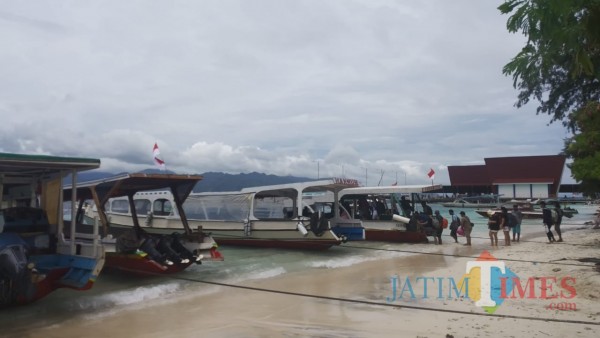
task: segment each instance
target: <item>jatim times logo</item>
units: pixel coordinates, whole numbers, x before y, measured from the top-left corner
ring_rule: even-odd
[[[405,299],[431,299],[448,300],[458,298],[465,298],[474,301],[475,306],[483,308],[487,313],[494,313],[505,301],[513,299],[533,299],[544,300],[545,308],[552,310],[576,310],[576,304],[570,301],[577,295],[575,285],[577,280],[573,277],[560,277],[550,276],[521,278],[506,266],[505,262],[497,259],[485,250],[475,261],[466,262],[466,272],[457,283],[453,277],[420,277],[412,278],[406,277],[402,280],[399,276],[391,277],[392,294],[386,298],[389,303]],[[415,294],[415,289],[422,290],[420,298]]]

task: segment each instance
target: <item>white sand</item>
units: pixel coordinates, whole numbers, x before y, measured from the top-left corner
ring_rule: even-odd
[[[449,237],[441,247],[432,244],[412,245],[394,245],[399,250],[443,253],[449,255],[419,255],[366,262],[346,267],[334,268],[320,268],[242,283],[247,286],[313,295],[379,303],[378,305],[305,297],[219,286],[217,292],[137,310],[128,311],[89,321],[73,321],[35,331],[31,336],[58,337],[302,337],[444,337],[448,334],[458,337],[596,337],[600,327],[600,276],[591,263],[580,263],[575,259],[599,256],[600,230],[593,230],[589,227],[563,225],[565,243],[545,244],[544,237],[537,238],[535,242],[520,242],[508,247],[491,248],[487,239],[474,239],[472,248],[454,244]],[[394,275],[417,277],[452,277],[457,280],[466,272],[466,263],[475,259],[452,255],[477,257],[485,248],[499,260],[508,259],[544,262],[563,259],[557,264],[536,264],[529,262],[505,261],[506,265],[521,278],[548,276],[560,278],[566,276],[575,278],[577,295],[567,302],[576,304],[577,311],[546,310],[552,299],[506,299],[493,316],[487,314],[470,299],[452,300],[422,299],[423,287],[413,287],[418,299],[397,301],[391,304],[467,312],[472,315],[385,306],[387,297],[391,295],[390,277]],[[500,316],[520,316],[557,320],[551,321],[504,318]],[[568,321],[582,321],[596,324],[575,324]]]

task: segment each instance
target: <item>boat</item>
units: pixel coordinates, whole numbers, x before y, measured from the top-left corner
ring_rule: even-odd
[[[452,202],[441,203],[442,207],[453,208],[499,208],[501,204],[499,200],[499,195],[490,194],[490,195],[469,196],[465,197],[461,197],[456,199]]]
[[[356,187],[344,189],[339,194],[340,203],[350,210],[351,218],[360,219],[365,230],[365,240],[370,241],[400,242],[415,243],[428,242],[427,235],[423,232],[411,227],[410,211],[403,212],[401,204],[402,196],[407,197],[413,208],[417,209],[421,194],[433,192],[443,189],[441,185],[411,185],[399,186]],[[374,204],[380,205],[375,218],[367,209]]]
[[[519,209],[522,214],[524,219],[542,219],[543,217],[541,209],[535,207],[539,205],[541,200],[529,201],[520,201],[515,200],[508,202],[503,205],[509,213],[512,212],[514,205],[519,205]],[[501,208],[496,208],[492,209],[479,209],[474,211],[481,216],[488,218],[493,214],[501,212]],[[563,212],[563,217],[572,218],[579,210],[566,206],[562,208]],[[549,202],[548,205],[552,205]]]
[[[0,153],[0,308],[31,303],[40,299],[60,288],[87,290],[93,286],[105,262],[104,249],[98,238],[77,233],[74,226],[66,227],[62,217],[63,207],[62,189],[63,181],[70,175],[72,185],[77,186],[77,173],[81,171],[95,169],[101,165],[99,159],[4,153]]]
[[[223,257],[217,249],[217,245],[213,238],[200,228],[191,229],[182,206],[183,202],[202,177],[197,175],[127,173],[99,180],[84,182],[78,186],[76,194],[79,199],[78,211],[76,217],[78,227],[89,228],[89,224],[100,223],[103,231],[102,239],[106,246],[106,267],[139,275],[179,273],[192,264],[200,264],[204,261],[222,261]],[[65,196],[69,198],[73,190],[69,185],[65,189]],[[157,194],[156,189],[165,190]]]
[[[220,245],[228,245],[316,250],[324,250],[342,243],[346,238],[333,232],[330,225],[331,219],[321,212],[310,209],[303,201],[305,194],[331,192],[336,196],[341,189],[358,186],[358,180],[339,178],[332,178],[323,180],[246,188],[236,192],[214,192],[192,193],[183,205],[191,223],[201,227],[212,235]],[[338,203],[334,202],[332,211],[338,216]],[[360,223],[354,222],[361,232]],[[340,226],[344,226],[340,221]]]
[[[304,194],[303,200],[304,206],[308,208],[309,214],[317,213],[328,219],[331,229],[338,237],[342,238],[342,242],[351,241],[360,241],[365,240],[365,232],[361,221],[350,217],[350,212],[338,203],[338,210],[336,213],[334,202],[328,202],[336,199],[335,194],[329,192],[322,194]]]

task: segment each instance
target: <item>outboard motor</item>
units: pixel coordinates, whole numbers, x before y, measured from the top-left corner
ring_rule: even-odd
[[[0,233],[0,307],[8,306],[16,302],[18,296],[23,294],[30,288],[31,280],[28,276],[27,257],[27,245],[18,235],[11,233]]]
[[[329,229],[329,222],[327,218],[319,212],[320,213],[313,213],[311,216],[310,223],[310,227],[312,231],[315,235],[319,237],[322,236],[325,231]]]

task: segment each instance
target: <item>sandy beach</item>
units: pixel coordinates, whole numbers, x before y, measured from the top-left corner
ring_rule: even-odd
[[[4,335],[24,337],[312,337],[490,337],[596,337],[600,324],[600,275],[593,263],[578,261],[587,258],[597,258],[600,246],[600,230],[593,230],[590,226],[564,224],[564,242],[548,245],[542,232],[524,235],[521,242],[505,247],[492,248],[486,238],[474,238],[472,248],[456,244],[447,236],[444,244],[392,245],[390,257],[339,267],[322,266],[306,271],[291,272],[264,279],[245,281],[231,285],[202,284],[200,292],[117,311],[100,316],[84,315],[61,323],[29,330],[23,328],[5,331]],[[465,273],[468,262],[474,260],[486,250],[524,281],[534,281],[533,297],[506,298],[493,314],[489,314],[472,299],[461,296],[448,297],[448,281],[452,278],[457,283]],[[405,291],[400,298],[401,281],[394,294],[393,279],[400,281],[410,280],[414,297]],[[541,299],[542,287],[550,295],[560,295],[554,299]],[[423,287],[423,278],[431,279],[427,295]],[[443,281],[442,292],[434,282],[439,279]],[[567,277],[567,288],[562,288],[560,282]],[[540,284],[546,278],[547,286]]]

